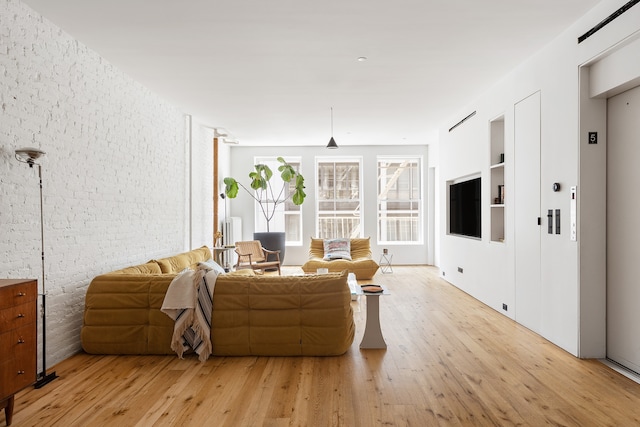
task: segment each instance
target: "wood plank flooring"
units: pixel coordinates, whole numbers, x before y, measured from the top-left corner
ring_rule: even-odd
[[[366,311],[364,298],[353,303],[357,328],[355,341],[346,355],[339,357],[213,357],[203,364],[193,357],[180,360],[173,356],[96,356],[78,354],[53,367],[61,377],[38,390],[29,388],[17,395],[13,426],[380,426],[509,426],[513,425],[604,426],[640,426],[640,385],[594,360],[579,360],[438,278],[435,268],[394,266],[393,274],[377,274],[375,281],[387,285],[392,295],[380,297],[382,328],[388,346],[387,350],[360,350]],[[4,426],[4,417],[0,416],[0,426]]]

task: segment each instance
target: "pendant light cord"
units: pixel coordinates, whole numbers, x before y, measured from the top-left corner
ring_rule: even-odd
[[[331,107],[331,135],[333,138],[333,107]]]

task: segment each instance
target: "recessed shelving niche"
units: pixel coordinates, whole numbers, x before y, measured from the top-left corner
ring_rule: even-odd
[[[507,196],[505,189],[504,170],[505,163],[504,150],[505,131],[504,124],[504,116],[500,116],[490,121],[490,184],[491,188],[490,195],[490,204],[491,236],[491,242],[504,242],[505,220],[505,211]]]

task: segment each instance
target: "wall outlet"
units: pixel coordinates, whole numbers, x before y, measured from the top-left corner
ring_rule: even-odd
[[[459,267],[457,269],[459,273],[463,273],[463,268]]]
[[[502,308],[504,311],[508,311],[508,307],[507,304],[503,303],[502,306]]]

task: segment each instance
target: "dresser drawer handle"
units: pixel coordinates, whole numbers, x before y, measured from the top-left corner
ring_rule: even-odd
[[[19,292],[18,295],[20,297],[26,296],[27,294],[23,292]]]
[[[26,341],[22,338],[19,338],[18,340],[18,344],[24,344],[25,342]]]
[[[25,371],[24,370],[20,370],[16,373],[19,375],[24,375],[25,373]]]
[[[25,314],[21,313],[20,313],[16,316],[19,318],[24,318],[25,316]]]

